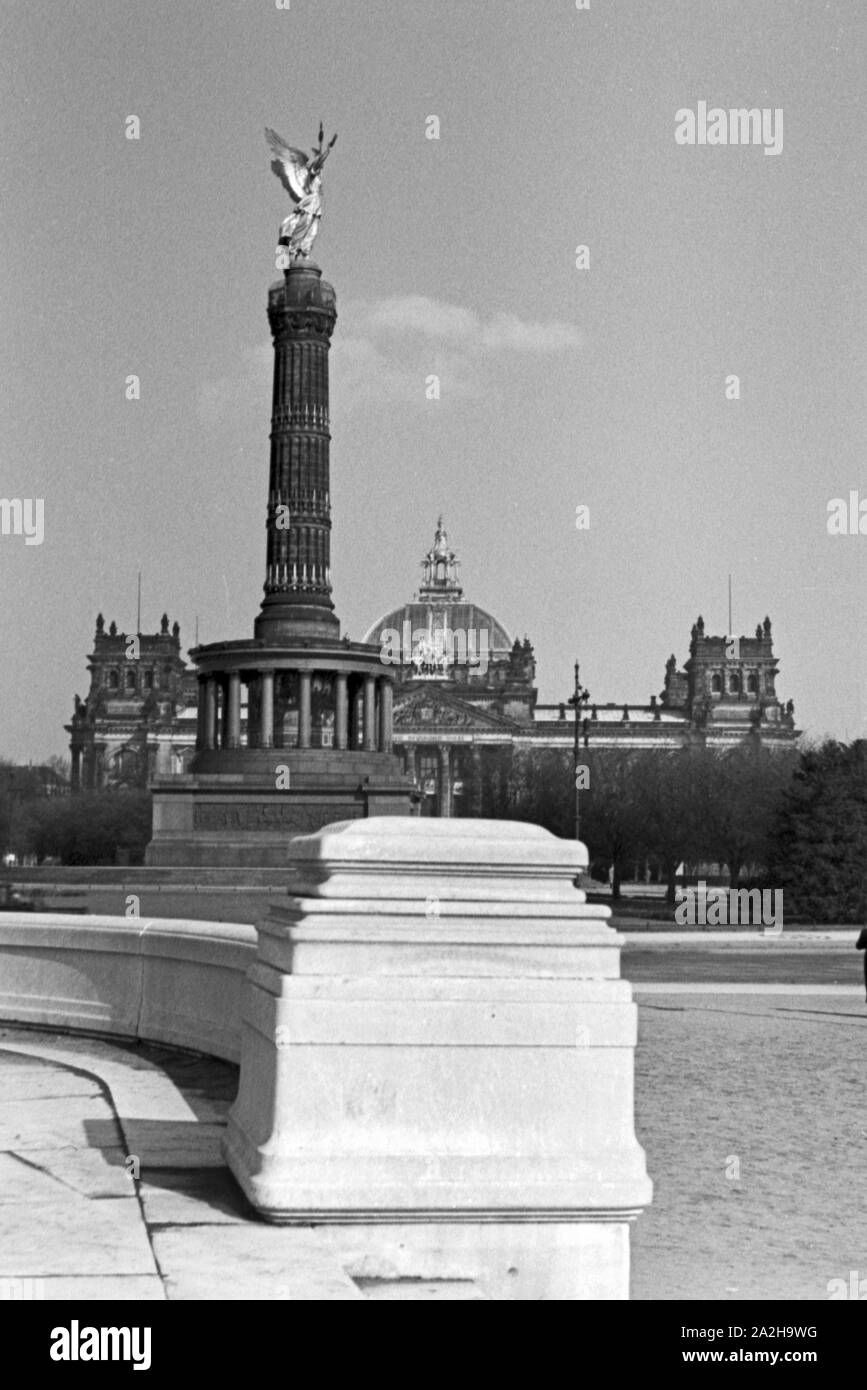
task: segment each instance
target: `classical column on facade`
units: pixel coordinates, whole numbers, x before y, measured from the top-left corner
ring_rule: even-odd
[[[81,748],[75,745],[71,751],[71,786],[72,790],[78,790],[81,782]]]
[[[215,676],[210,675],[205,678],[204,685],[203,747],[208,750],[216,748],[217,728],[217,688]]]
[[[363,694],[364,706],[364,751],[376,751],[376,678],[372,675],[365,675],[364,680]]]
[[[226,747],[232,749],[240,747],[241,713],[241,677],[239,671],[233,670],[229,675],[227,685],[227,692]]]
[[[452,749],[447,745],[440,745],[437,750],[439,769],[439,796],[438,815],[443,818],[452,816]]]
[[[299,734],[298,747],[302,749],[309,749],[311,745],[311,671],[300,671],[299,676]]]
[[[415,745],[409,744],[404,746],[404,770],[406,774],[412,778],[414,782],[417,782],[417,751]]]
[[[363,741],[364,717],[364,683],[363,678],[354,679],[350,705],[351,720],[350,725],[350,747],[354,749],[361,748]]]
[[[347,675],[344,673],[337,673],[335,680],[335,747],[339,750],[346,750],[349,745],[348,717],[349,713],[348,702]]]
[[[260,673],[261,690],[260,699],[260,733],[259,742],[261,748],[271,748],[274,744],[274,690],[275,674],[273,670],[265,670]]]
[[[217,746],[222,749],[227,747],[228,728],[227,721],[227,713],[228,677],[222,673],[218,673],[216,677],[217,703]]]
[[[200,749],[204,747],[205,706],[204,698],[205,690],[205,676],[199,675],[197,681],[197,702],[196,706],[197,714],[196,739],[196,748]]]
[[[284,746],[284,734],[283,725],[285,709],[284,691],[282,673],[277,670],[274,677],[274,693],[273,697],[274,703],[272,727],[273,727],[273,746],[279,748]]]
[[[474,744],[471,751],[472,783],[472,813],[475,818],[482,817],[483,799],[482,770],[482,749]]]
[[[248,674],[242,677],[242,746],[254,749],[260,747],[261,729],[261,681],[258,672],[254,675]],[[243,691],[245,687],[247,692],[246,705],[246,718],[243,700]]]
[[[380,728],[379,737],[379,750],[384,753],[391,753],[393,744],[392,735],[393,707],[393,688],[391,680],[385,676],[379,679],[379,724]]]

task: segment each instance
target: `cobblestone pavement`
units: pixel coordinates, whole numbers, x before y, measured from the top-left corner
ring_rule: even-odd
[[[846,986],[857,987],[863,979],[863,957],[848,945],[844,947],[819,944],[812,948],[802,944],[787,946],[786,941],[760,941],[739,947],[729,945],[716,949],[711,943],[691,948],[681,946],[667,949],[630,943],[622,954],[621,973],[637,987],[648,982],[679,982],[691,984],[726,981],[735,983]]]
[[[639,1042],[636,1065],[636,1126],[655,1185],[654,1203],[633,1227],[632,1297],[636,1299],[828,1299],[830,1279],[867,1278],[867,1109],[865,1105],[865,1066],[867,1062],[867,1009],[857,988],[840,994],[646,992],[638,986]]]

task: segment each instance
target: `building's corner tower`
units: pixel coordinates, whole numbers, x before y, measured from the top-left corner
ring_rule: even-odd
[[[687,681],[686,707],[691,721],[712,742],[734,746],[750,733],[768,745],[788,746],[796,737],[792,703],[783,706],[775,687],[778,665],[773,648],[771,621],[767,616],[756,628],[755,636],[713,636],[706,633],[703,618],[699,617],[691,632],[690,655],[684,667]]]

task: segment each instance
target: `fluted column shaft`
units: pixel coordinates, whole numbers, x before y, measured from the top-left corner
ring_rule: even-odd
[[[451,789],[452,783],[451,750],[449,746],[439,746],[437,750],[439,766],[439,817],[451,817]]]
[[[267,670],[260,673],[261,688],[260,707],[260,746],[264,748],[271,748],[274,744],[274,687],[275,675],[274,671]]]
[[[387,678],[380,678],[379,683],[380,700],[379,705],[380,724],[379,741],[380,752],[388,753],[392,751],[393,690],[391,681]]]
[[[299,674],[299,747],[303,749],[311,748],[311,672],[302,670]]]
[[[348,748],[348,701],[347,676],[343,673],[336,674],[335,744],[337,749],[344,750]]]
[[[228,723],[228,676],[224,674],[218,678],[219,682],[219,742],[221,747],[225,749],[228,745],[229,728]]]
[[[204,748],[210,750],[216,747],[217,722],[217,689],[215,676],[206,676],[204,683],[204,705],[203,744]]]
[[[367,674],[364,679],[364,751],[376,751],[376,677]]]
[[[314,621],[336,626],[330,594],[330,541],[328,351],[336,317],[333,288],[321,279],[321,271],[310,262],[298,262],[285,273],[284,284],[270,290],[268,311],[274,344],[274,363],[265,592],[261,622],[263,630],[284,628],[295,619],[303,624]]]
[[[239,671],[233,671],[229,674],[227,696],[227,726],[226,747],[231,748],[238,748],[240,744],[241,714],[241,677]]]

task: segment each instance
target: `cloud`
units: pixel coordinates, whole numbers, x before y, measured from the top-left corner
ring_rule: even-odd
[[[526,352],[549,352],[582,346],[582,336],[574,325],[562,321],[526,322],[512,314],[497,314],[486,324],[470,309],[418,295],[385,298],[375,303],[361,301],[350,305],[353,331],[380,338],[409,337],[447,341],[477,351],[508,349]]]
[[[467,340],[478,332],[479,322],[477,316],[466,308],[436,301],[424,296],[413,295],[383,299],[378,304],[358,304],[358,316],[367,332],[415,334],[428,338],[440,338],[455,341]]]
[[[484,382],[476,365],[466,353],[439,347],[412,348],[405,345],[398,351],[394,345],[378,343],[370,336],[349,334],[341,338],[338,352],[331,358],[331,395],[333,408],[344,411],[368,404],[394,402],[409,405],[425,403],[425,381],[431,374],[439,377],[443,396],[451,400],[477,398],[484,393]]]
[[[491,397],[503,389],[504,369],[518,357],[541,357],[579,349],[584,339],[575,325],[560,320],[526,321],[515,315],[500,313],[485,321],[471,309],[421,295],[405,295],[370,301],[348,301],[340,307],[340,318],[330,362],[332,405],[342,412],[387,403],[426,407],[425,385],[430,375],[439,377],[442,402],[452,402]],[[237,373],[206,381],[200,388],[197,404],[198,418],[207,425],[226,426],[256,424],[269,409],[273,355],[271,344],[263,343],[242,352]]]
[[[584,339],[576,326],[560,321],[552,320],[545,322],[525,322],[513,315],[501,314],[495,316],[483,330],[483,341],[485,346],[494,350],[504,349],[528,353],[543,353],[556,352],[581,347]]]
[[[573,324],[557,320],[530,322],[511,314],[497,314],[485,322],[472,309],[419,295],[389,297],[378,301],[349,301],[341,310],[342,335],[331,365],[335,398],[343,410],[390,401],[425,406],[425,382],[431,374],[440,377],[442,400],[476,399],[497,389],[491,368],[519,354],[538,356],[577,349],[583,344],[582,335]]]

